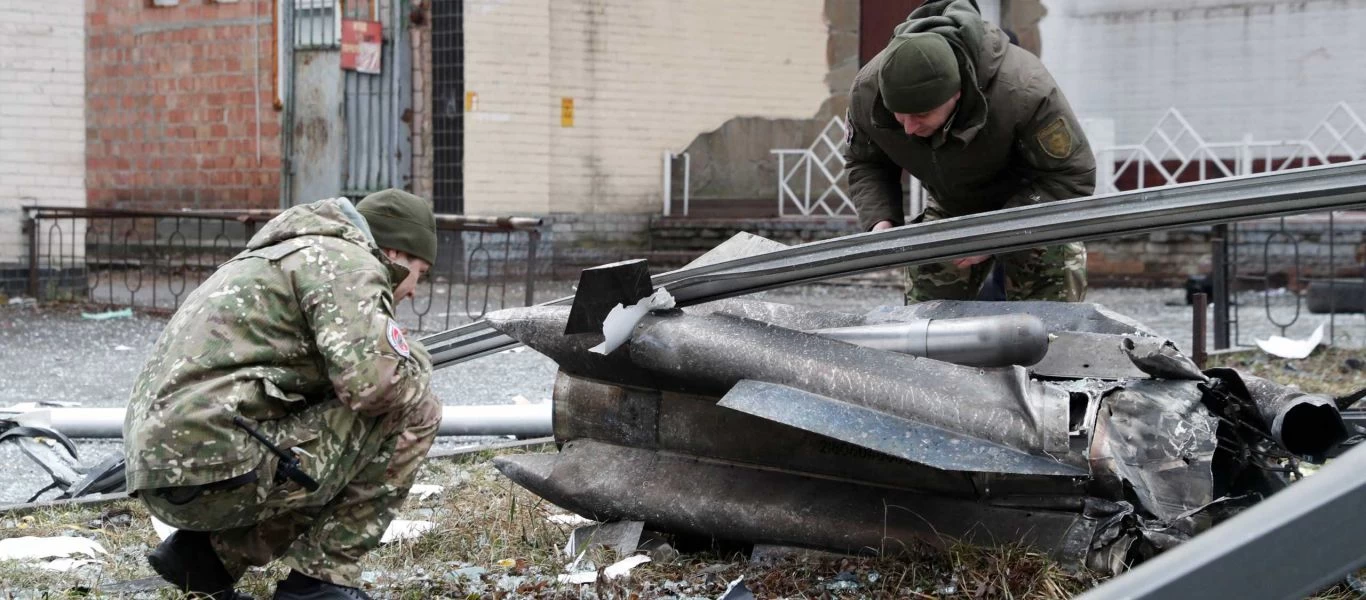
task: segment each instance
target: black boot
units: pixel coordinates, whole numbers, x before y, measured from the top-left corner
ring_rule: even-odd
[[[208,532],[177,530],[157,546],[146,558],[155,572],[180,590],[205,595],[215,600],[251,600],[250,596],[236,593],[234,589],[235,581],[225,568],[211,545]]]
[[[274,600],[370,600],[370,596],[358,588],[343,586],[323,581],[292,570],[287,578],[277,584]]]

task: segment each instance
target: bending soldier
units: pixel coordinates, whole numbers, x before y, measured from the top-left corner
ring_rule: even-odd
[[[900,173],[905,170],[922,182],[929,196],[916,223],[1090,195],[1095,185],[1095,163],[1089,145],[1061,91],[1037,58],[1013,44],[997,26],[983,21],[973,0],[932,0],[911,13],[886,48],[861,69],[852,87],[846,155],[850,191],[863,230],[878,230],[905,224]],[[1083,301],[1086,289],[1085,246],[1075,243],[909,268],[906,273],[906,302],[911,303],[934,299],[973,299],[997,260],[1003,264],[1007,299]]]

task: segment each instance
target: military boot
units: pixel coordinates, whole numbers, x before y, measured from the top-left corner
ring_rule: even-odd
[[[370,596],[358,588],[339,585],[317,579],[303,574],[297,571],[291,571],[288,577],[278,583],[273,599],[278,600],[371,600]]]
[[[160,543],[146,558],[155,572],[180,590],[195,593],[217,600],[251,600],[250,596],[237,593],[234,589],[235,580],[225,568],[212,546],[207,532],[177,530]]]

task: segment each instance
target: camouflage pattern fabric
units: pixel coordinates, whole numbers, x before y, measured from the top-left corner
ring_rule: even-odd
[[[214,532],[215,547],[233,572],[287,552],[296,536],[306,536],[289,555],[292,565],[308,575],[355,586],[355,560],[375,544],[410,485],[440,420],[440,406],[429,390],[431,363],[420,343],[407,340],[393,318],[392,282],[402,281],[408,270],[389,261],[371,239],[363,219],[347,199],[330,199],[292,208],[266,224],[241,252],[189,295],[161,335],[134,387],[125,419],[125,450],[129,491],[140,491],[153,513],[174,526]],[[304,471],[323,484],[319,491],[306,494],[292,483],[274,486],[275,457],[231,421],[239,415],[257,424],[260,431],[282,447],[301,447]],[[174,509],[157,495],[158,489],[200,486],[240,476],[255,470],[258,483],[228,490],[211,490]]]
[[[280,557],[286,566],[316,578],[355,588],[360,584],[359,558],[379,544],[382,535],[413,484],[417,470],[433,441],[441,409],[434,400],[412,408],[425,414],[366,418],[335,400],[310,407],[297,415],[260,424],[263,435],[295,445],[303,470],[315,478],[321,486],[311,493],[292,481],[273,483],[278,460],[269,456],[256,467],[257,481],[231,489],[205,491],[189,503],[174,505],[154,492],[141,494],[152,513],[167,524],[184,529],[212,532],[210,540],[228,572],[239,579],[249,566],[263,566]],[[427,423],[420,427],[403,427],[405,421]]]
[[[989,275],[996,261],[1001,261],[1006,278],[1005,291],[1007,300],[1041,300],[1079,302],[1084,300],[1087,288],[1085,246],[1079,242],[1031,249],[999,255],[967,268],[960,268],[952,262],[934,263],[909,267],[903,271],[905,302],[909,304],[933,300],[974,300],[983,283]],[[930,201],[920,221],[931,221],[948,217],[942,209]]]

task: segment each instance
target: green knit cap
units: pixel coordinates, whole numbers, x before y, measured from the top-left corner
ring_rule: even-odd
[[[890,51],[878,73],[878,81],[885,108],[894,113],[921,114],[945,104],[961,88],[958,61],[952,49],[943,36],[933,33],[914,33],[896,36],[889,46]]]
[[[379,248],[399,250],[434,265],[437,252],[436,224],[433,212],[426,200],[402,190],[391,188],[368,195],[355,206],[365,219]]]

